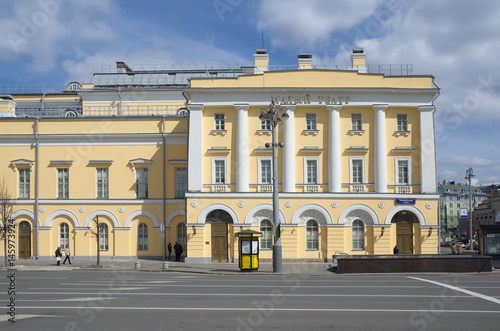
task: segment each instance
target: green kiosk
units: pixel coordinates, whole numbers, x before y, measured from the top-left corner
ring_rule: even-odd
[[[239,266],[241,271],[247,271],[258,270],[259,264],[259,240],[258,238],[262,236],[262,233],[260,232],[248,229],[235,234],[239,239]]]

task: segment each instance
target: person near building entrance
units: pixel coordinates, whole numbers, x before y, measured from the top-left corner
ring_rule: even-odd
[[[175,256],[175,261],[181,261],[181,255],[183,251],[183,249],[182,245],[177,242],[176,242],[174,246]]]
[[[55,250],[55,255],[58,267],[60,264],[60,263],[62,255],[60,248],[61,247],[57,247],[56,252]]]
[[[457,247],[456,243],[452,243],[451,246],[451,250],[452,254],[457,254]]]
[[[64,265],[66,261],[68,261],[70,265],[71,263],[70,256],[70,252],[69,245],[66,245],[65,250],[64,248],[65,254],[65,258],[63,262]]]
[[[393,248],[393,254],[398,254],[399,253],[399,249],[397,245]]]
[[[168,253],[168,260],[172,259],[171,258],[172,252],[172,247],[171,243],[168,243],[167,247]]]

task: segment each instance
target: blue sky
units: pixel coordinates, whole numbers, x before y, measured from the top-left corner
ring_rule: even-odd
[[[268,49],[271,65],[295,65],[297,53],[312,53],[316,64],[349,64],[351,49],[356,46],[364,47],[368,64],[413,64],[413,74],[433,74],[442,90],[436,104],[438,178],[464,182],[465,169],[474,167],[475,183],[483,185],[500,184],[500,66],[498,62],[500,51],[500,0],[471,1],[467,0],[307,0],[191,0],[187,1],[125,0],[0,0],[0,85],[66,83],[70,81],[84,82],[93,71],[101,71],[101,65],[113,65],[117,60],[136,64],[252,64],[255,50],[263,45]]]

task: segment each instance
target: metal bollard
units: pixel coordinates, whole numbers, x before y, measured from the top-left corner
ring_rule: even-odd
[[[168,269],[168,262],[164,261],[163,264],[163,269]]]
[[[135,269],[140,269],[140,262],[135,262]]]

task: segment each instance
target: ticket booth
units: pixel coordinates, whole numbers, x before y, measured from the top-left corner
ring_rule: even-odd
[[[247,271],[258,270],[259,264],[259,240],[258,238],[262,236],[262,233],[260,232],[248,229],[235,234],[239,239],[239,266],[241,271]]]

